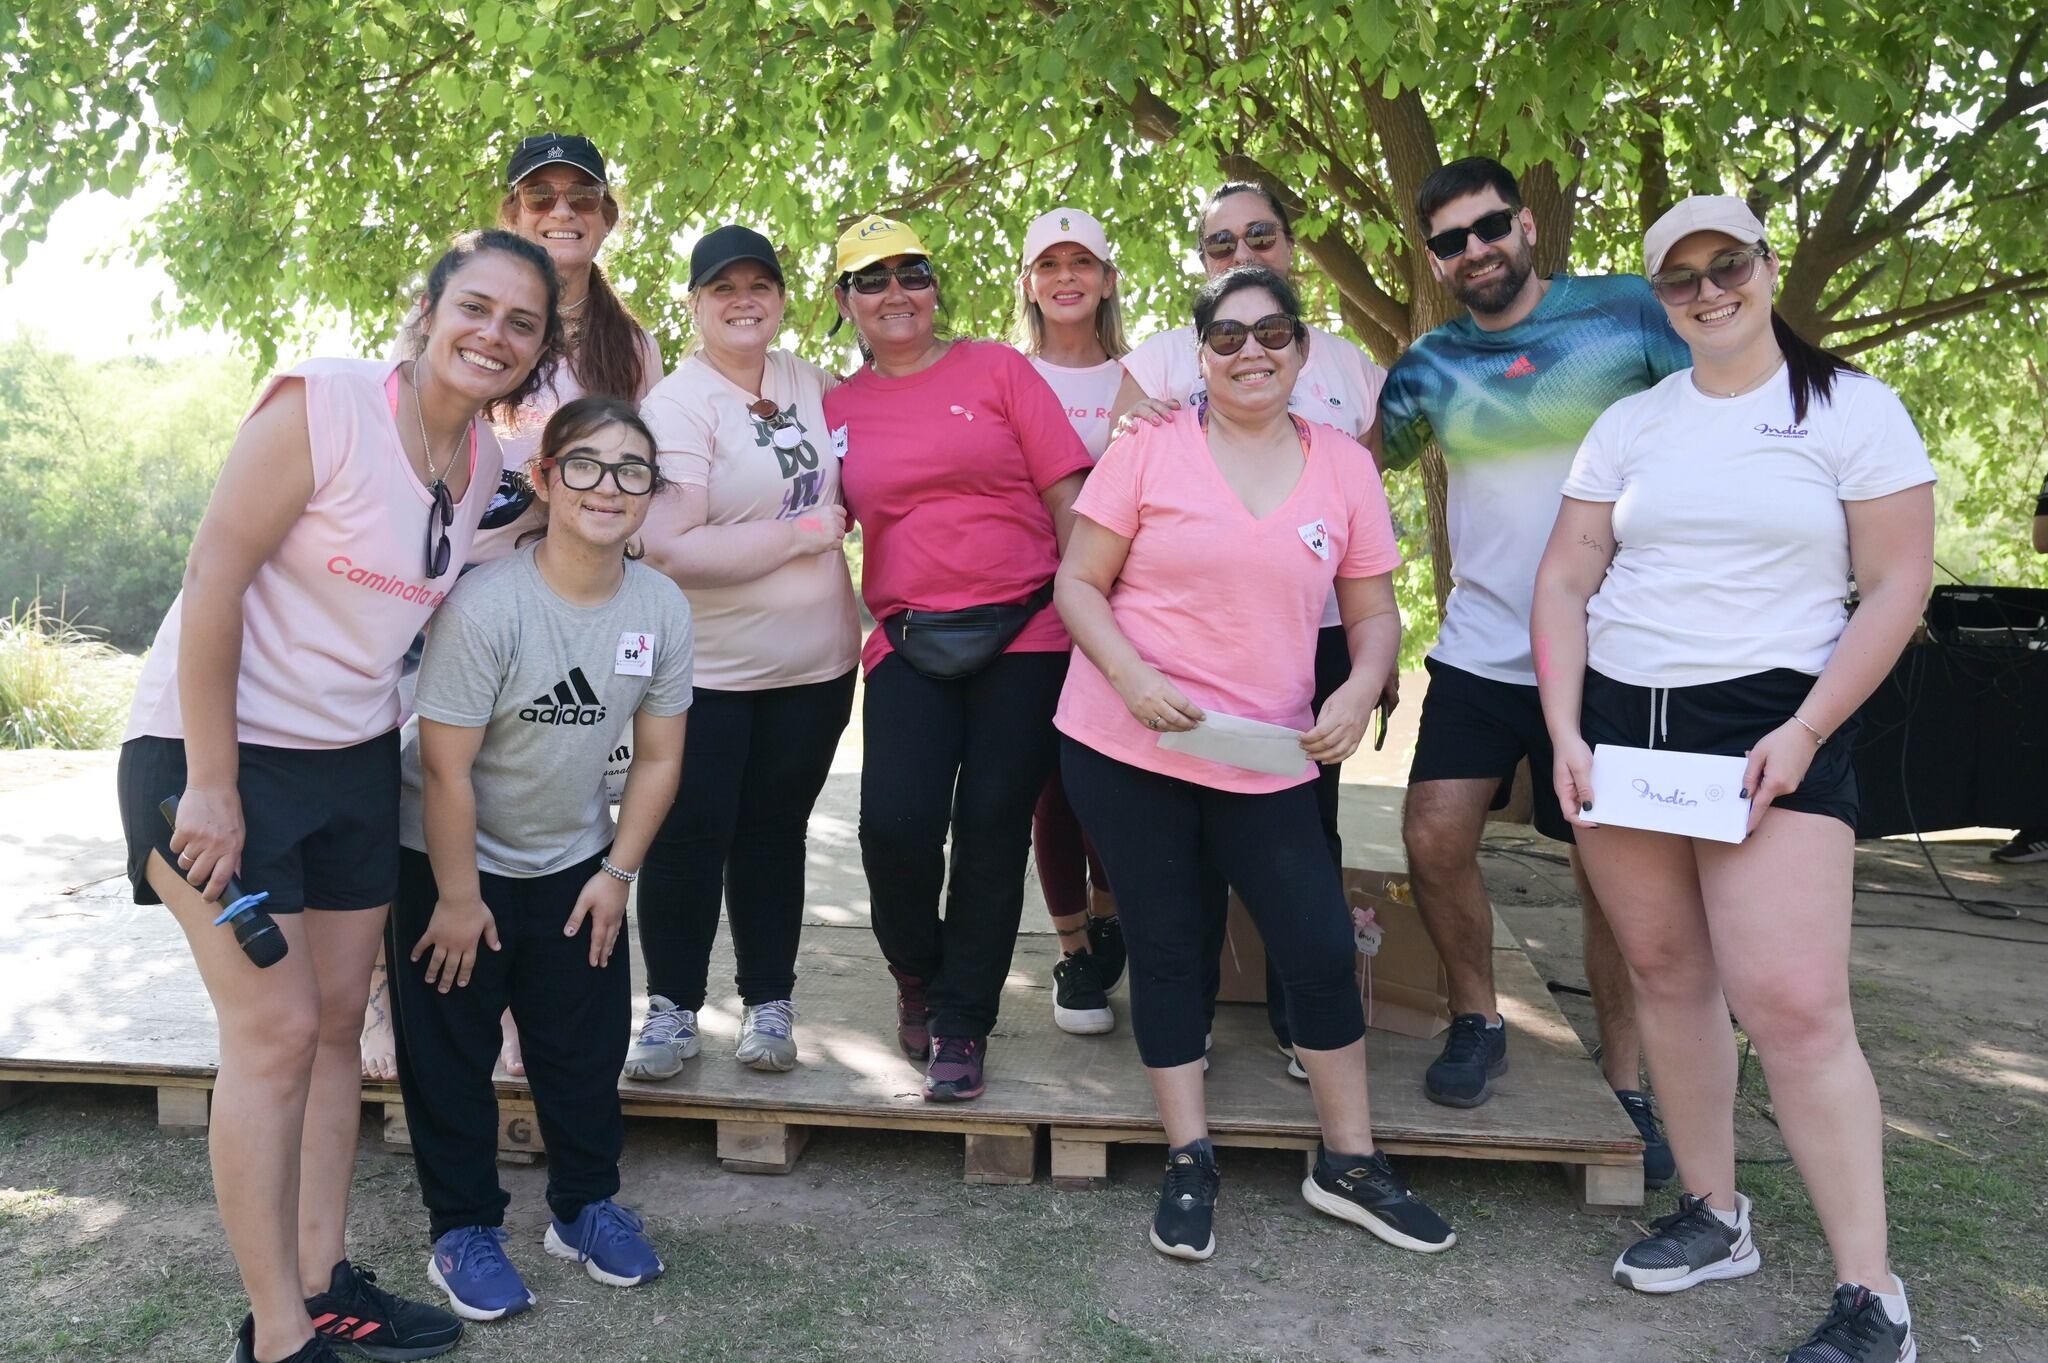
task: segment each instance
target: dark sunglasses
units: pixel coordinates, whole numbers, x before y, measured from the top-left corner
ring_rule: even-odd
[[[796,449],[802,442],[803,430],[792,413],[783,412],[772,400],[763,398],[751,403],[748,408],[749,414],[762,424],[775,448],[782,450]]]
[[[1223,319],[1213,321],[1202,331],[1200,339],[1216,356],[1223,357],[1234,355],[1244,348],[1247,336],[1254,337],[1266,351],[1278,351],[1286,348],[1305,335],[1305,328],[1299,320],[1283,313],[1274,313],[1249,324],[1237,320]]]
[[[1277,222],[1259,221],[1248,225],[1241,236],[1227,229],[1218,231],[1202,238],[1200,244],[1204,253],[1212,260],[1223,260],[1233,255],[1240,240],[1255,253],[1264,254],[1274,249],[1284,234]]]
[[[1483,243],[1493,243],[1506,237],[1513,229],[1516,219],[1515,213],[1508,210],[1501,210],[1484,215],[1468,226],[1451,228],[1426,238],[1425,245],[1438,260],[1455,259],[1466,251],[1468,234],[1477,236]]]
[[[425,576],[431,579],[445,574],[448,570],[451,557],[451,543],[447,532],[453,520],[453,499],[444,481],[436,479],[429,489],[431,503],[427,531]]]
[[[844,283],[854,291],[866,295],[880,294],[887,289],[892,279],[905,290],[920,291],[935,287],[935,275],[929,260],[917,260],[897,267],[873,266],[849,273],[844,278]]]
[[[1660,272],[1650,278],[1651,286],[1661,302],[1672,306],[1681,306],[1698,300],[1702,278],[1711,279],[1718,288],[1725,291],[1742,287],[1752,279],[1757,261],[1769,255],[1769,248],[1761,242],[1751,246],[1734,249],[1718,254],[1709,261],[1704,271],[1687,267]]]
[[[602,203],[606,192],[603,187],[592,185],[577,185],[564,188],[546,184],[522,184],[517,191],[522,205],[527,211],[539,214],[551,211],[558,199],[566,198],[570,208],[579,213],[591,213],[597,211]]]
[[[642,459],[629,459],[614,463],[606,463],[590,456],[572,455],[543,461],[555,467],[563,486],[571,490],[584,491],[599,488],[608,473],[620,493],[631,496],[643,496],[652,492],[656,475],[655,466]]]

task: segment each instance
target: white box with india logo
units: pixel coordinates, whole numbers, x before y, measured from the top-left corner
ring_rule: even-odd
[[[1589,822],[1738,844],[1746,838],[1751,801],[1741,795],[1747,758],[1601,744],[1594,747],[1592,764],[1593,810],[1582,817]]]

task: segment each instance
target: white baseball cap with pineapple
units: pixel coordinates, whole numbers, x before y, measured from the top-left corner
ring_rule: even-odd
[[[1053,246],[1067,241],[1082,246],[1104,262],[1109,262],[1112,258],[1105,231],[1099,221],[1090,214],[1070,206],[1061,206],[1039,216],[1026,229],[1022,257],[1027,268]]]
[[[1661,269],[1671,250],[1684,238],[1697,232],[1710,231],[1722,233],[1745,245],[1759,244],[1765,240],[1765,227],[1744,200],[1727,195],[1693,195],[1672,206],[1646,231],[1644,243],[1646,275],[1655,276]]]

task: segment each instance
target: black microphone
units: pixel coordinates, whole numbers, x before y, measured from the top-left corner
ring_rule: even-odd
[[[272,917],[257,907],[270,896],[268,890],[247,894],[231,876],[221,897],[225,906],[213,924],[230,924],[242,950],[257,967],[268,967],[283,959],[288,951],[288,943]],[[167,823],[174,829],[179,799],[172,795],[159,802],[159,809]],[[165,844],[166,860],[175,868],[177,860]]]

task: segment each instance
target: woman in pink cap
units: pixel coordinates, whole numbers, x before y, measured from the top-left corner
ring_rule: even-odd
[[[1531,638],[1560,802],[1634,980],[1643,1044],[1684,1188],[1677,1207],[1614,1262],[1615,1281],[1654,1295],[1751,1274],[1762,1264],[1737,1176],[1733,1116],[1739,1073],[1731,1010],[1761,1059],[1775,1115],[1832,1251],[1835,1289],[1828,1314],[1790,1363],[1910,1363],[1917,1353],[1903,1286],[1889,1266],[1881,1098],[1857,1039],[1848,977],[1858,787],[1851,753],[1857,710],[1892,669],[1923,611],[1932,575],[1935,472],[1909,414],[1888,386],[1798,336],[1772,308],[1780,264],[1748,204],[1730,196],[1693,196],[1670,209],[1645,235],[1646,274],[1674,329],[1691,350],[1692,365],[1606,409],[1580,444],[1535,585]],[[1620,795],[1593,796],[1593,745],[1717,755],[1737,760],[1727,787],[1748,804],[1747,836],[1739,844],[1621,826]]]
[[[1072,207],[1058,207],[1034,220],[1027,229],[1017,291],[1016,344],[1054,391],[1092,458],[1099,458],[1109,442],[1117,395],[1127,377],[1119,359],[1128,352],[1118,294],[1118,275],[1103,227],[1093,216]],[[1107,996],[1122,977],[1125,952],[1114,899],[1098,857],[1086,839],[1066,797],[1056,766],[1033,813],[1032,840],[1041,888],[1063,952],[1053,971],[1055,1025],[1073,1034],[1101,1034],[1115,1026]]]

